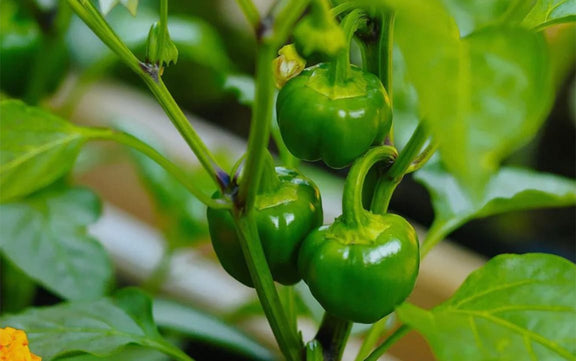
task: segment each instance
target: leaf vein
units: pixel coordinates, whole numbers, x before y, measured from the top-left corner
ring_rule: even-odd
[[[50,149],[66,143],[70,143],[75,140],[81,138],[82,136],[78,134],[72,134],[66,137],[57,139],[51,142],[46,143],[42,146],[38,147],[31,151],[23,154],[23,156],[14,158],[13,160],[4,164],[4,166],[0,169],[0,173],[3,173],[12,169],[20,165],[30,159],[35,157],[43,152],[49,151]]]
[[[530,330],[521,327],[505,320],[484,312],[465,310],[452,310],[456,313],[462,313],[470,316],[470,315],[486,319],[511,330],[525,337],[528,337],[538,343],[561,356],[567,359],[576,361],[576,356],[572,355],[570,351],[557,344]]]
[[[501,287],[490,288],[466,298],[461,299],[460,301],[453,305],[450,305],[454,308],[457,309],[464,304],[474,300],[492,293],[508,289],[538,282],[539,281],[530,279],[526,280],[520,281],[500,286]]]

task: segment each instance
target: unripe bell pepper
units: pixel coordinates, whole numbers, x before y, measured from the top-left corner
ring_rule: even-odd
[[[308,233],[322,224],[323,217],[320,193],[312,181],[304,177],[295,171],[280,167],[274,168],[271,158],[267,160],[260,188],[256,198],[255,205],[257,228],[264,252],[274,280],[285,285],[294,284],[301,279],[297,271],[297,261],[300,245]],[[229,274],[242,283],[248,286],[253,286],[248,267],[245,262],[232,216],[228,210],[218,210],[209,208],[207,212],[209,229],[213,246],[220,263]]]
[[[310,234],[303,243],[299,255],[298,267],[301,274],[314,296],[329,313],[346,320],[362,323],[373,323],[392,312],[396,306],[403,302],[413,289],[419,268],[419,245],[415,230],[407,221],[398,215],[390,214],[381,215],[372,213],[362,208],[362,187],[358,186],[358,182],[350,184],[351,179],[364,179],[367,168],[362,169],[358,162],[352,169],[346,183],[343,204],[344,214],[331,225],[321,227]],[[378,157],[382,151],[380,147],[368,153],[365,157]]]
[[[298,76],[288,81],[279,93],[276,105],[277,117],[282,137],[291,153],[302,160],[313,161],[322,160],[331,168],[341,168],[347,166],[359,156],[366,152],[370,146],[382,140],[390,129],[392,116],[389,98],[378,77],[352,65],[340,81],[333,80],[339,70],[332,64],[323,63],[306,69]]]

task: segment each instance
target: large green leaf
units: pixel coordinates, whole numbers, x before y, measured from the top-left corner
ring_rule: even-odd
[[[530,10],[534,4],[534,0],[442,0],[450,12],[456,20],[462,36],[468,35],[472,32],[487,26],[502,24],[507,25],[519,23],[522,19]]]
[[[576,204],[576,182],[562,177],[520,168],[504,167],[496,174],[492,176],[481,198],[476,200],[469,196],[454,177],[445,171],[439,163],[428,165],[415,174],[415,179],[423,184],[430,192],[435,213],[435,219],[430,232],[442,237],[446,235],[470,219],[485,217],[510,211],[549,207],[567,206]]]
[[[154,350],[136,346],[126,346],[119,351],[107,356],[97,356],[86,354],[70,357],[58,358],[58,361],[170,361],[171,359],[166,355]]]
[[[533,28],[540,29],[544,27],[559,23],[576,21],[576,0],[536,0],[536,3],[532,9],[525,18],[523,22],[524,25]]]
[[[182,353],[166,342],[159,334],[153,322],[151,311],[151,301],[147,296],[135,289],[125,289],[116,293],[114,297],[91,301],[77,301],[49,307],[30,309],[20,314],[6,316],[0,319],[2,325],[25,330],[28,335],[31,351],[48,361],[55,357],[80,352],[103,356],[113,353],[128,344],[136,344],[152,348],[175,355]]]
[[[397,39],[406,61],[408,74],[418,94],[420,115],[438,143],[440,152],[448,170],[456,175],[471,193],[479,193],[503,158],[532,138],[541,124],[551,104],[551,83],[546,46],[541,34],[518,28],[489,28],[461,40],[453,23],[438,7],[431,7],[427,13],[418,12],[416,17],[408,11],[400,14],[398,20]]]
[[[29,194],[55,181],[70,170],[76,158],[81,147],[87,138],[81,129],[39,108],[31,107],[20,101],[8,100],[0,102],[0,201],[5,201]]]
[[[514,25],[521,24],[526,27],[539,30],[545,27],[559,23],[568,22],[572,22],[576,20],[576,0],[442,0],[456,20],[460,29],[462,35],[466,35],[472,32],[488,26],[501,25]]]
[[[471,274],[451,299],[430,311],[424,310],[410,304],[405,304],[398,308],[397,312],[402,321],[422,333],[432,347],[439,361],[452,361],[456,360],[477,361],[497,360],[502,361],[529,360],[576,360],[576,267],[570,262],[557,256],[542,254],[500,255],[488,262],[485,266]]]
[[[247,357],[251,360],[270,360],[275,359],[275,355],[270,351],[237,329],[213,317],[173,301],[159,299],[154,302],[153,313],[158,325],[162,327],[178,331],[195,340],[212,344],[218,347],[222,347]]]
[[[101,205],[95,194],[84,188],[67,188],[58,184],[16,202],[1,204],[0,209],[0,252],[29,276],[50,290],[67,299],[87,299],[99,297],[106,293],[112,274],[112,267],[108,255],[100,243],[87,234],[86,227],[97,219],[100,213]]]

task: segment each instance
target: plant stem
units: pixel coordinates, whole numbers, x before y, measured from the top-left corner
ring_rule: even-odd
[[[206,169],[214,182],[218,185],[223,186],[221,176],[223,171],[200,137],[196,132],[164,84],[160,77],[156,82],[151,76],[143,75],[143,79],[174,125],[197,157],[202,166]]]
[[[258,36],[259,44],[256,65],[256,82],[255,97],[252,109],[251,125],[246,158],[233,213],[243,254],[260,301],[273,332],[283,354],[290,361],[300,360],[303,347],[302,341],[296,329],[289,320],[281,303],[262,248],[254,216],[254,206],[258,188],[262,175],[263,162],[269,141],[274,97],[273,60],[277,49],[286,39],[289,32],[308,4],[308,0],[290,1],[276,17],[275,23],[263,22],[258,25]]]
[[[272,123],[271,133],[277,148],[278,148],[278,152],[283,165],[290,169],[297,169],[299,165],[300,160],[293,155],[288,149],[285,144],[281,135],[281,134],[276,120],[274,116]]]
[[[167,27],[168,23],[168,0],[160,0],[160,22],[163,27]]]
[[[362,194],[364,181],[367,173],[377,162],[384,161],[390,164],[393,163],[397,155],[395,148],[388,146],[379,146],[370,150],[362,157],[356,160],[349,172],[345,182],[342,202],[343,216],[343,221],[351,227],[361,227],[363,222],[363,216],[366,212],[363,207],[362,200]]]
[[[388,322],[390,315],[389,315],[384,318],[378,321],[371,326],[369,330],[366,334],[364,338],[363,342],[355,360],[356,361],[361,361],[365,359],[370,353],[384,332],[386,332],[388,328]]]
[[[339,318],[327,312],[324,315],[323,319],[315,339],[319,341],[322,346],[324,357],[324,361],[339,361],[341,358],[352,327],[352,322],[345,320]]]
[[[222,183],[220,176],[223,172],[213,156],[189,122],[158,75],[157,69],[140,62],[130,50],[114,32],[99,12],[89,0],[68,0],[68,3],[74,11],[86,24],[110,49],[114,51],[127,66],[141,77],[149,88],[173,123],[199,160],[202,165],[210,175],[214,182],[222,187]]]
[[[293,286],[281,286],[279,290],[279,296],[281,299],[282,304],[288,318],[290,327],[297,331],[297,319],[298,313],[296,307],[296,301],[295,296],[296,298],[295,292]]]
[[[433,223],[429,229],[421,248],[420,255],[422,260],[439,242],[445,239],[446,236],[463,223],[466,220],[460,220],[459,222],[451,224]]]
[[[411,173],[416,171],[423,167],[430,159],[434,154],[438,147],[438,144],[432,141],[414,160],[410,165],[406,173]]]
[[[344,48],[336,58],[333,70],[334,85],[343,85],[348,78],[348,74],[350,67],[350,45],[355,32],[359,26],[363,18],[363,12],[358,9],[354,9],[343,18],[341,25],[345,35],[346,45]]]
[[[395,19],[395,12],[391,10],[386,11],[381,11],[379,15],[371,19],[369,26],[373,27],[373,32],[360,37],[363,44],[362,48],[363,69],[377,75],[380,79],[385,89],[391,105],[393,104],[392,87],[393,43],[393,34]],[[393,126],[388,136],[391,141],[393,138]],[[389,144],[393,144],[392,140]]]
[[[400,153],[396,161],[378,182],[376,188],[372,201],[371,209],[374,213],[383,214],[387,212],[391,197],[395,189],[408,169],[413,160],[417,157],[422,147],[428,138],[428,133],[420,123],[405,147]]]
[[[264,23],[260,24],[258,53],[256,63],[256,73],[255,96],[253,106],[248,148],[244,169],[244,177],[240,185],[236,204],[239,209],[250,209],[254,203],[256,191],[261,175],[261,165],[265,150],[268,146],[273,107],[274,83],[272,62],[275,56],[277,49],[286,39],[290,30],[308,5],[309,0],[291,0],[276,17],[276,21],[272,24]]]
[[[165,170],[169,173],[197,198],[209,207],[219,209],[230,209],[232,204],[222,199],[213,199],[198,189],[195,183],[191,180],[189,176],[173,163],[162,155],[156,150],[147,144],[132,136],[126,133],[115,131],[111,129],[86,128],[87,136],[93,139],[110,140],[126,145],[137,150],[156,162]]]
[[[295,329],[290,322],[284,310],[277,292],[263,251],[254,217],[254,210],[248,209],[247,213],[241,215],[235,212],[234,217],[241,246],[253,283],[266,316],[281,350],[286,359],[290,361],[299,361],[303,345]]]
[[[402,325],[368,356],[364,361],[377,361],[379,357],[380,357],[396,342],[408,333],[412,329],[406,325]]]
[[[243,174],[236,204],[240,210],[252,208],[254,203],[256,194],[262,173],[262,162],[268,145],[273,107],[274,84],[272,62],[275,52],[273,47],[268,44],[262,44],[258,52],[256,67],[256,82],[255,97],[253,107],[247,155],[244,166]]]
[[[253,0],[235,0],[241,9],[249,23],[253,29],[257,29],[260,23],[260,15],[258,10],[252,1]]]

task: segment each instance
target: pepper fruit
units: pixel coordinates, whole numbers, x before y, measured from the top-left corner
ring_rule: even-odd
[[[255,202],[257,228],[264,252],[274,280],[285,285],[296,284],[301,278],[297,271],[297,262],[300,245],[309,232],[322,224],[323,216],[320,193],[312,181],[295,171],[280,167],[274,167],[271,157],[266,157],[266,165]],[[213,246],[217,256],[224,269],[233,277],[249,287],[254,287],[243,255],[232,216],[229,210],[218,210],[209,208],[207,212],[209,229]]]
[[[282,137],[288,148],[296,157],[309,161],[323,160],[331,168],[342,168],[348,165],[375,143],[383,139],[390,129],[392,116],[389,98],[378,77],[353,66],[349,70],[345,80],[339,84],[335,83],[333,71],[338,71],[330,64],[323,63],[306,69],[298,76],[288,81],[279,93],[276,105],[277,117]]]
[[[353,166],[346,181],[343,203],[343,214],[332,225],[321,227],[311,233],[302,244],[299,255],[298,266],[300,273],[314,296],[328,312],[343,319],[361,323],[373,323],[392,312],[394,308],[406,299],[413,289],[419,268],[419,246],[415,229],[403,218],[395,214],[375,215],[362,207],[362,186],[359,180],[363,181],[370,166],[384,157],[395,153],[391,147],[383,146],[371,150]]]
[[[365,13],[356,8],[343,19],[342,24],[348,47],[340,52],[334,62],[321,64],[305,69],[300,75],[289,80],[279,93],[276,104],[277,118],[282,137],[287,147],[296,157],[309,161],[323,160],[331,168],[344,168],[369,149],[369,147],[382,141],[390,129],[392,116],[390,101],[385,89],[377,76],[350,64],[349,44],[357,28],[366,21]]]

